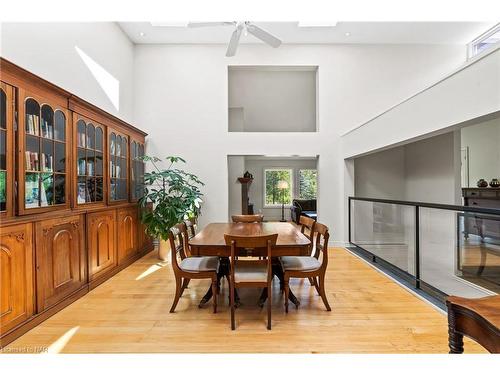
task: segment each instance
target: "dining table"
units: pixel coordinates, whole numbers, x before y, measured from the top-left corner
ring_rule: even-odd
[[[221,265],[227,268],[229,267],[228,259],[231,254],[231,247],[225,243],[224,234],[235,236],[260,236],[278,233],[277,244],[273,247],[272,252],[273,257],[288,256],[311,256],[311,242],[309,238],[302,233],[299,226],[294,223],[286,222],[262,222],[260,223],[210,223],[189,240],[189,245],[191,256],[217,256],[221,257]],[[263,256],[267,256],[267,249],[239,249],[237,257],[250,256],[256,257]],[[291,302],[298,306],[300,302],[290,290],[289,298]],[[211,288],[200,302],[200,306],[208,301],[211,296]],[[267,291],[263,290],[258,304],[262,306],[267,296]],[[276,267],[272,270],[282,282],[282,276],[280,267]]]

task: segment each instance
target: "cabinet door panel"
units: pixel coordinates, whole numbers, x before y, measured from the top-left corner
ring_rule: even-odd
[[[53,219],[36,223],[36,235],[37,241],[36,245],[37,283],[37,303],[39,312],[44,310],[60,301],[86,283],[86,262],[83,229],[83,218],[77,215],[64,218]]]
[[[0,295],[0,336],[24,321],[33,315],[34,308],[33,293],[33,269],[32,224],[22,224],[2,228],[0,238]]]
[[[129,207],[129,208],[118,209],[118,260],[119,264],[137,253],[137,234],[136,230],[137,226],[137,211],[136,207]]]
[[[140,218],[141,218],[141,212],[142,208],[138,206],[138,224],[137,228],[138,234],[137,236],[138,240],[138,247],[139,251],[143,251],[146,247],[148,247],[152,245],[152,238],[148,235],[147,234],[145,230],[146,229]],[[152,210],[152,204],[148,204],[146,210]]]
[[[116,234],[116,213],[114,209],[108,211],[91,213],[87,215],[87,231],[88,241],[89,263],[89,279],[93,280],[113,268],[117,265],[116,244],[115,240]]]

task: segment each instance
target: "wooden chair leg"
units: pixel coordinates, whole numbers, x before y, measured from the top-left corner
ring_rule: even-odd
[[[235,296],[234,297],[235,292],[235,288],[233,280],[230,280],[230,303],[231,311],[230,309],[231,319],[231,329],[234,330],[235,330],[235,300],[234,302]]]
[[[174,312],[181,295],[182,286],[182,278],[180,277],[176,277],[176,290],[174,300],[170,310],[170,314]]]
[[[289,279],[285,274],[284,281],[285,301],[285,312],[288,313],[289,299]]]
[[[216,313],[217,311],[217,278],[215,277],[212,281],[212,289],[213,307],[213,313]]]
[[[313,277],[312,280],[313,278],[313,284],[318,294],[318,295],[322,295],[321,294],[319,286],[319,282],[317,277]]]
[[[267,300],[268,318],[267,329],[270,330],[271,330],[271,319],[272,301],[272,284],[270,283],[268,283]]]
[[[183,280],[181,291],[181,297],[184,291],[188,286],[190,282],[191,279],[185,278]]]
[[[325,283],[325,275],[321,275],[320,277],[319,275],[319,293],[327,310],[327,311],[331,311],[331,308],[329,304],[327,299],[324,285]]]

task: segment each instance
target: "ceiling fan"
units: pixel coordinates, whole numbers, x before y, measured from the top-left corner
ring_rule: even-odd
[[[225,56],[230,57],[235,55],[239,42],[241,34],[247,35],[249,33],[274,48],[281,46],[281,40],[249,21],[233,21],[231,22],[192,22],[188,23],[188,27],[194,28],[203,27],[226,26],[232,26],[236,28],[233,32]]]

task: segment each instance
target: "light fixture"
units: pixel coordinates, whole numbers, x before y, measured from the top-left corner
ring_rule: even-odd
[[[349,32],[345,32],[344,36],[345,35],[347,37],[348,37],[352,34]]]
[[[298,27],[334,27],[337,25],[337,21],[299,21],[298,23]]]
[[[138,34],[142,37],[145,37],[147,35],[143,32],[141,32]]]
[[[186,27],[188,26],[188,22],[186,21],[168,21],[164,22],[150,22],[150,24],[154,27]]]
[[[289,185],[287,181],[285,180],[279,180],[277,183],[277,189],[281,190],[282,194],[282,216],[280,221],[283,222],[285,222],[286,221],[284,215],[284,199],[285,189],[286,191],[289,187]]]

